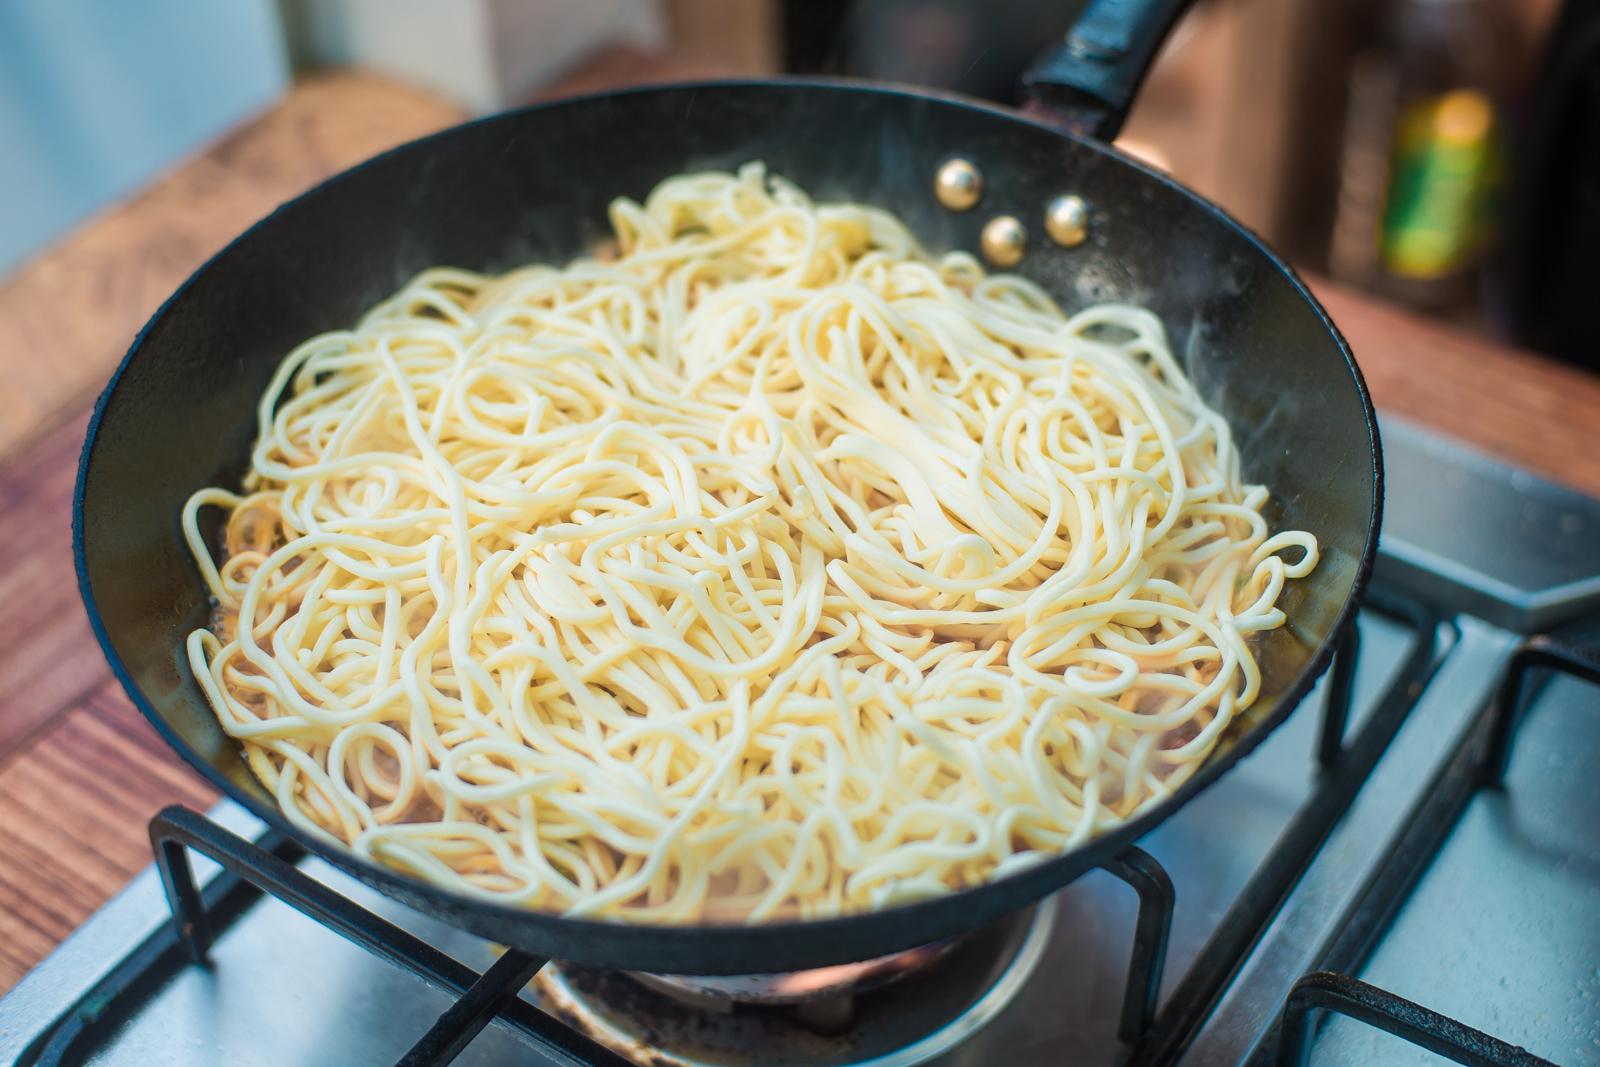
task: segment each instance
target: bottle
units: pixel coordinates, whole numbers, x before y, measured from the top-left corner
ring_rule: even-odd
[[[1496,0],[1395,0],[1379,18],[1377,37],[1352,65],[1339,197],[1330,262],[1334,275],[1414,308],[1459,312],[1475,304],[1483,261],[1493,234],[1504,165],[1504,103],[1512,73]]]

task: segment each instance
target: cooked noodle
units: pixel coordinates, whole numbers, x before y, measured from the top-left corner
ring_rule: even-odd
[[[570,914],[661,921],[826,916],[954,890],[1072,847],[1162,799],[1193,773],[1260,686],[1250,636],[1283,624],[1279,593],[1317,564],[1309,532],[1270,533],[1261,513],[1268,491],[1243,484],[1229,429],[1178,369],[1156,317],[1134,306],[1100,306],[1067,317],[1029,281],[985,273],[964,253],[930,259],[895,217],[858,204],[820,204],[754,166],[666,180],[644,202],[612,205],[619,254],[493,276],[429,269],[350,329],[315,337],[287,356],[259,403],[259,435],[242,495],[205,488],[185,508],[184,531],[219,607],[216,626],[190,636],[188,659],[224,727],[294,824],[465,895]],[[221,565],[214,565],[197,520],[207,505],[228,511]]]

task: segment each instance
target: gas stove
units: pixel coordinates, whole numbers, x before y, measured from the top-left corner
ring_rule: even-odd
[[[161,864],[142,873],[0,1001],[0,1061],[27,1064],[186,1065],[607,1063],[684,1064],[1304,1064],[1380,1063],[1575,1064],[1600,1061],[1600,666],[1587,650],[1600,640],[1600,504],[1389,418],[1383,422],[1388,495],[1378,571],[1355,627],[1343,636],[1333,669],[1290,720],[1229,775],[1117,859],[1039,904],[873,985],[826,997],[764,995],[760,1004],[680,980],[592,971],[512,953],[406,910],[297,850],[231,802],[204,815],[172,809],[151,825]],[[762,988],[800,988],[817,976],[763,976]]]

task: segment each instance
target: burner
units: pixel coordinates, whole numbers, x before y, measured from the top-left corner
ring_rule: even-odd
[[[792,972],[726,976],[703,976],[630,972],[630,976],[643,984],[696,1005],[727,1001],[760,1005],[790,1005],[829,1000],[847,1000],[931,965],[954,947],[956,941],[943,941],[860,962]]]
[[[543,1007],[644,1067],[799,1067],[900,1067],[922,1063],[967,1038],[996,1015],[1030,976],[1048,940],[1056,910],[1038,907],[1003,919],[948,946],[934,946],[871,962],[900,961],[906,965],[884,981],[882,966],[870,968],[867,988],[840,986],[831,975],[808,972],[786,976],[762,976],[754,986],[738,980],[639,975],[569,965],[547,966],[532,983]],[[774,985],[821,990],[803,999],[781,991],[776,1000],[750,990],[769,991]]]

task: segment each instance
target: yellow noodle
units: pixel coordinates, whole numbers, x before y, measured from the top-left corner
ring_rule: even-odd
[[[294,823],[463,894],[562,913],[655,921],[819,916],[868,909],[973,884],[1070,847],[1131,817],[1184,782],[1260,687],[1250,636],[1283,624],[1278,595],[1318,561],[1312,534],[1267,530],[1264,489],[1243,484],[1229,429],[1178,369],[1157,318],[1137,307],[1103,305],[1067,317],[1029,281],[984,273],[968,255],[929,258],[893,216],[858,204],[819,204],[757,166],[666,180],[643,202],[612,205],[619,254],[491,277],[446,268],[426,271],[350,329],[313,338],[286,358],[259,404],[259,435],[242,495],[205,488],[184,509],[184,532],[220,609],[217,627],[191,635],[188,659],[222,722]],[[202,507],[227,511],[223,565],[215,565],[198,525]]]

